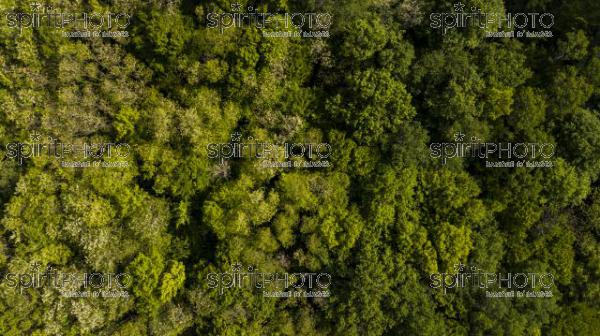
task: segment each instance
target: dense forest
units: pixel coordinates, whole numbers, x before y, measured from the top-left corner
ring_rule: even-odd
[[[58,0],[43,2],[0,0],[0,335],[600,335],[600,2],[593,0],[460,0],[271,0],[255,2],[172,0]],[[530,274],[524,290],[551,294],[541,297],[490,297],[491,292],[518,290],[516,274]],[[468,273],[497,275],[480,283],[463,276]]]

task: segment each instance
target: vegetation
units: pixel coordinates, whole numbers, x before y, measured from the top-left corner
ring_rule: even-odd
[[[240,0],[241,13],[251,6],[268,13],[331,13],[330,37],[267,37],[256,27],[208,28],[207,13],[232,13],[229,1],[55,0],[52,7],[65,13],[131,13],[128,38],[66,37],[55,27],[13,29],[0,18],[0,209],[0,273],[28,273],[32,262],[68,273],[126,273],[132,276],[127,298],[68,298],[51,286],[21,290],[0,284],[0,335],[597,335],[600,329],[600,5],[588,0],[464,1],[466,10],[476,7],[489,12],[553,12],[552,38],[488,38],[484,29],[472,26],[441,31],[430,26],[430,13],[453,13],[455,3],[445,0],[365,0],[319,1],[269,0],[255,4]],[[555,280],[551,298],[492,299],[480,288],[458,288],[445,293],[430,286],[431,273],[451,273],[456,264],[475,265],[490,273],[551,272]],[[483,160],[469,157],[442,160],[431,157],[429,143],[452,143],[459,133],[493,142],[552,143],[556,149],[552,168],[486,168]],[[207,286],[208,274],[228,271],[237,263],[271,273],[331,273],[330,298],[268,298],[249,286],[219,292]],[[262,168],[258,159],[232,158],[223,162],[208,157],[208,145],[230,143],[235,132],[247,143],[249,138],[270,143],[327,143],[332,147],[329,168]],[[108,162],[126,161],[127,167],[66,167],[60,162],[82,157],[75,151],[68,160],[42,154],[20,162],[9,157],[8,143],[30,143],[39,137],[44,144],[49,136],[65,144],[128,144],[128,156],[105,158]],[[0,12],[32,12],[29,1],[2,0]]]

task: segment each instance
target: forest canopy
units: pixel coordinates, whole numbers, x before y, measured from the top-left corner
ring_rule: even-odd
[[[600,323],[600,2],[589,0],[465,1],[427,0],[286,0],[246,1],[136,0],[32,1],[1,0],[0,11],[0,335],[599,335]]]

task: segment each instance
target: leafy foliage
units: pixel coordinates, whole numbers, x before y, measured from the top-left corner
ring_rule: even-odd
[[[54,9],[67,13],[97,12],[130,13],[129,38],[69,38],[53,27],[13,29],[0,17],[0,233],[0,274],[27,273],[31,263],[69,273],[125,273],[131,276],[127,298],[65,298],[55,287],[12,289],[0,278],[0,335],[596,335],[600,329],[600,64],[598,4],[584,0],[465,1],[465,9],[477,7],[488,13],[554,12],[553,38],[485,38],[486,30],[468,26],[443,33],[431,27],[429,13],[453,12],[455,4],[447,0],[245,1],[239,5],[228,1],[60,1],[53,1]],[[429,142],[449,142],[459,133],[507,142],[544,142],[556,145],[553,168],[485,169],[476,158],[456,158],[444,164],[430,157]],[[552,298],[522,300],[485,298],[481,290],[465,288],[443,294],[428,285],[431,273],[448,272],[458,264],[476,265],[492,273],[521,271],[552,273],[556,279]],[[329,298],[280,299],[264,297],[247,287],[220,292],[206,286],[209,274],[227,271],[236,263],[258,267],[264,273],[326,272],[332,276]],[[206,151],[211,144],[232,144],[232,134],[273,143],[330,143],[332,151],[330,168],[263,168],[251,159],[212,160]],[[125,167],[66,168],[57,157],[42,155],[19,162],[9,158],[9,143],[29,143],[36,135],[66,143],[126,143],[130,148]],[[274,27],[209,29],[208,13],[244,12],[249,6],[259,12],[279,13],[272,20],[282,20],[285,13],[331,13],[330,38],[267,37]],[[28,12],[31,5],[23,0],[0,1],[1,13]]]

